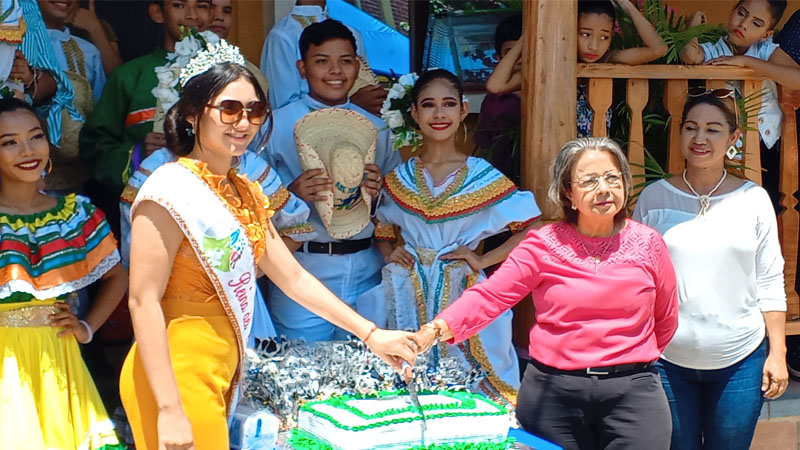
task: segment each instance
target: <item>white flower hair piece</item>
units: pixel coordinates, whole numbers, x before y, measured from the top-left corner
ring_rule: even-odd
[[[224,39],[218,42],[210,45],[205,49],[197,53],[181,71],[178,80],[181,87],[185,86],[191,78],[207,71],[212,67],[218,64],[227,63],[232,63],[245,67],[246,61],[238,47],[228,44]]]
[[[403,75],[392,85],[383,104],[380,112],[382,118],[392,132],[393,148],[396,150],[402,147],[410,146],[413,153],[422,143],[422,136],[416,129],[416,125],[410,113],[413,100],[411,94],[413,88],[419,77],[416,73],[412,72]]]

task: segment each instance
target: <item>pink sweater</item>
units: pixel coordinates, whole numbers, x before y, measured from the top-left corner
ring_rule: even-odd
[[[473,335],[528,294],[532,294],[536,315],[536,322],[530,332],[529,354],[543,364],[564,370],[657,360],[677,329],[678,303],[675,274],[666,245],[659,234],[645,225],[630,220],[620,233],[609,238],[592,238],[579,235],[573,227],[564,222],[557,223],[532,230],[491,277],[465,291],[461,297],[438,316],[446,322],[454,334],[453,342],[460,342]],[[586,251],[593,256],[605,255],[595,274],[595,264]]]

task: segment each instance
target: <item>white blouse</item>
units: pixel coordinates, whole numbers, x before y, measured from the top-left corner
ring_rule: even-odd
[[[783,270],[784,265],[777,230],[776,217],[767,193],[763,188],[749,181],[732,192],[711,197],[711,204],[705,215],[699,217],[700,202],[696,196],[683,192],[663,179],[643,189],[632,218],[661,232],[669,249],[677,275],[680,306],[678,330],[662,357],[669,362],[692,369],[710,370],[728,367],[742,360],[755,350],[765,337],[765,325],[762,312],[786,310]]]

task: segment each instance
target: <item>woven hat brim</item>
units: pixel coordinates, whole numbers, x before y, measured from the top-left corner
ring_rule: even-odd
[[[346,141],[354,144],[362,152],[364,164],[374,164],[376,156],[377,129],[370,120],[355,111],[333,108],[329,108],[312,112],[302,118],[295,126],[295,138],[299,160],[304,171],[315,169],[325,169],[329,176],[331,172],[329,168],[331,152],[338,142]],[[361,191],[362,201],[351,209],[337,211],[334,207],[334,196],[331,190],[321,193],[327,198],[323,201],[316,201],[315,206],[330,236],[337,239],[347,239],[361,232],[369,223],[369,208],[372,198],[362,186]]]
[[[348,93],[348,97],[354,95],[358,90],[371,85],[378,85],[380,82],[376,75],[371,69],[367,61],[362,56],[357,56],[357,58],[360,62],[360,67],[357,78],[353,86]]]

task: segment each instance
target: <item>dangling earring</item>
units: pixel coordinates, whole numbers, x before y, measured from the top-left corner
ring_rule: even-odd
[[[730,145],[726,152],[726,154],[727,158],[732,160],[736,157],[738,153],[738,149],[737,148],[733,143],[732,145]]]
[[[577,208],[575,204],[572,204],[571,207],[572,210],[577,210]]]
[[[42,173],[42,178],[46,177],[48,174],[52,172],[53,166],[52,158],[48,157],[48,163],[46,168]]]
[[[195,130],[194,126],[190,126],[192,127],[188,127],[187,126],[186,131],[189,137],[195,136],[196,133]]]
[[[463,144],[466,144],[467,142],[468,136],[468,132],[466,124],[463,120],[461,123],[463,125],[464,135],[463,140]]]

